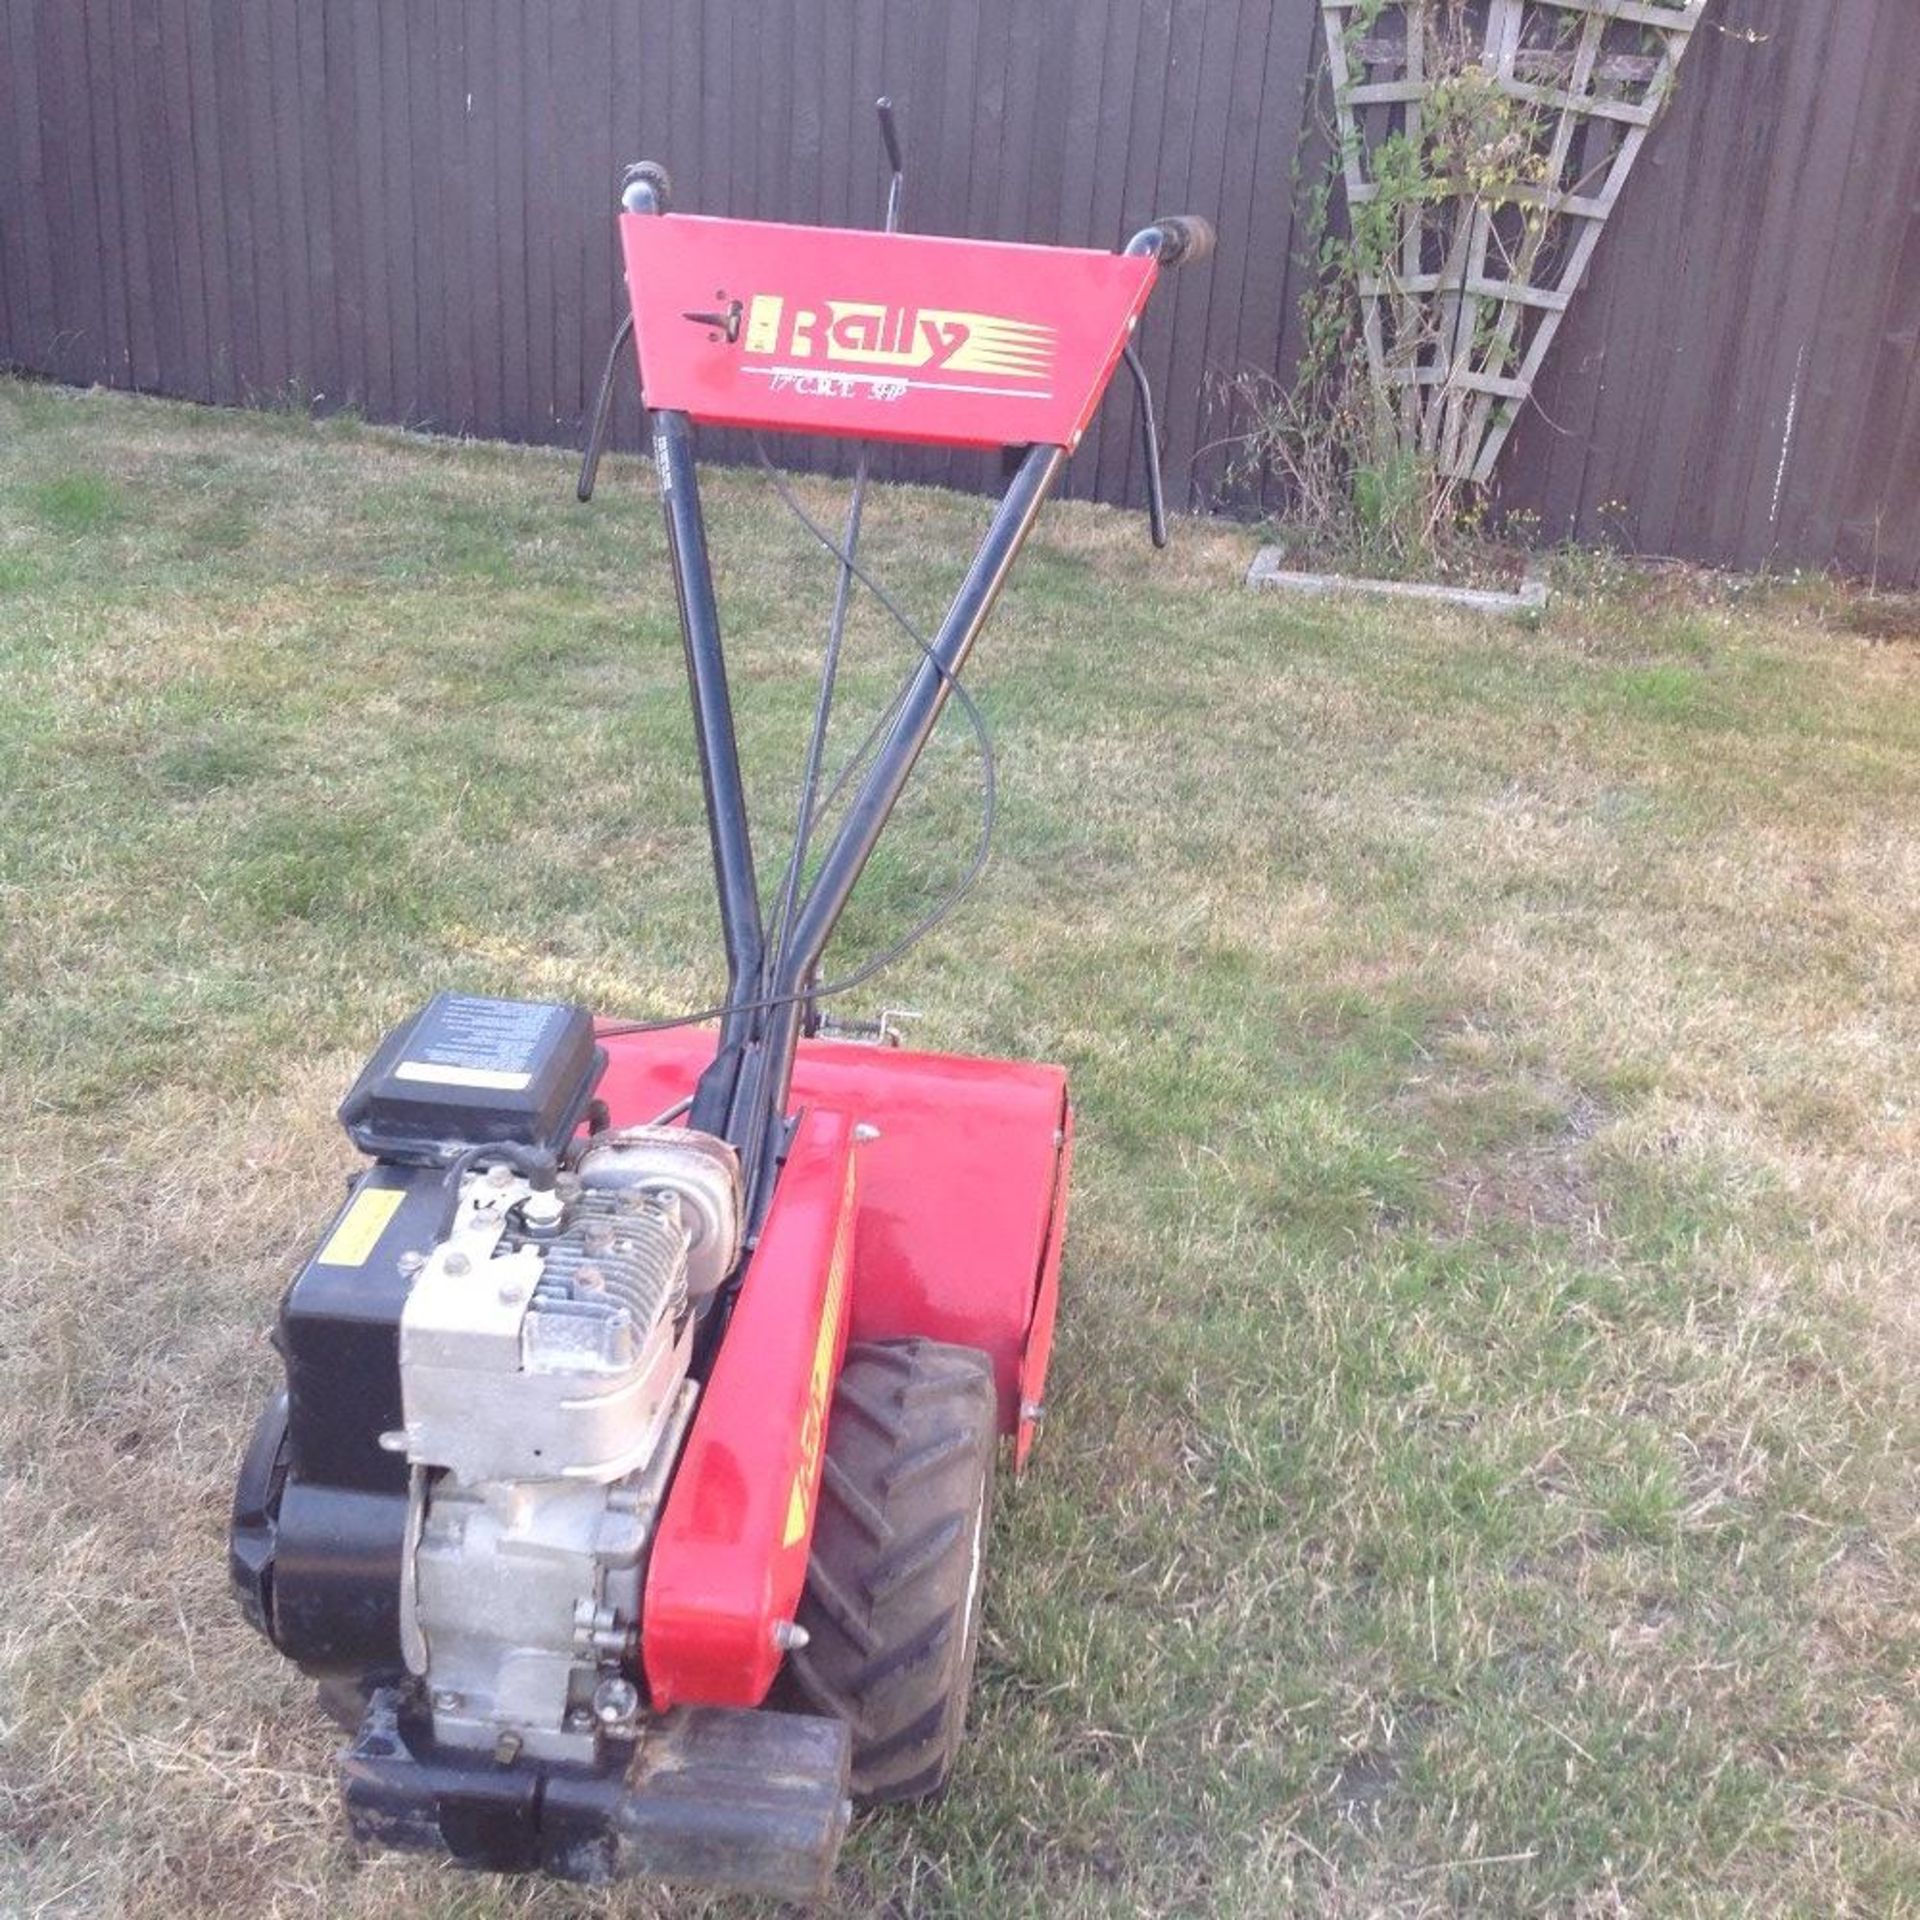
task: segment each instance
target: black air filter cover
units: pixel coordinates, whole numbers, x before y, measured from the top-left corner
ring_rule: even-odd
[[[591,1014],[581,1007],[442,993],[384,1041],[342,1104],[339,1117],[356,1146],[374,1157],[404,1165],[445,1166],[471,1147],[509,1144],[558,1153],[573,1136],[607,1061],[593,1042]]]

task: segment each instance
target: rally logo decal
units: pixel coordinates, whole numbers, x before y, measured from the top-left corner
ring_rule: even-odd
[[[1001,315],[861,301],[790,302],[780,295],[756,294],[747,307],[743,343],[746,355],[774,363],[744,369],[771,379],[774,388],[830,397],[852,397],[856,392],[895,401],[912,389],[1049,399],[1057,334],[1052,328]]]

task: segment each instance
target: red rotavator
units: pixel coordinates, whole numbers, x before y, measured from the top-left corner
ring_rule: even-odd
[[[867,1043],[830,1032],[826,1006],[879,964],[826,978],[827,945],[943,708],[955,698],[988,742],[959,677],[1040,508],[1124,358],[1137,382],[1156,545],[1166,540],[1150,399],[1131,338],[1161,267],[1207,256],[1212,231],[1191,216],[1155,222],[1118,254],[900,235],[898,139],[880,103],[893,177],[884,232],[848,232],[676,215],[660,168],[630,169],[619,227],[685,654],[728,985],[706,1015],[596,1022],[583,1008],[444,992],[387,1037],[346,1098],[341,1119],[370,1161],[283,1300],[277,1337],[288,1384],[260,1422],[236,1489],[230,1568],[247,1617],[310,1673],[354,1737],[340,1761],[350,1824],[359,1840],[595,1883],[628,1874],[807,1897],[825,1889],[853,1803],[915,1798],[944,1786],[960,1746],[976,1650],[992,1481],[1001,1439],[1024,1468],[1041,1415],[1057,1300],[1073,1118],[1059,1067],[899,1049],[884,1017]],[[768,898],[754,857],[693,448],[693,424],[1021,450],[1004,496],[938,630],[924,636],[880,593],[914,646],[910,673],[837,777],[824,766],[848,601],[857,582],[865,455],[837,538],[773,481],[839,570],[790,847]],[[592,494],[625,327],[603,378],[579,491]]]

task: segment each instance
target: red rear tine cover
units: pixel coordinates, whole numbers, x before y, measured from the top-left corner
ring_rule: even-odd
[[[620,223],[646,403],[715,424],[977,447],[1041,443],[1077,446],[1157,276],[1154,260],[1095,251],[688,216],[625,214]]]

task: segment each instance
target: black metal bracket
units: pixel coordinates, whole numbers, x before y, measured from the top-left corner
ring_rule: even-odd
[[[810,1902],[824,1896],[848,1821],[849,1729],[838,1720],[764,1710],[684,1709],[644,1722],[636,1744],[610,1748],[605,1766],[582,1768],[438,1747],[410,1715],[403,1690],[376,1690],[356,1738],[340,1757],[340,1771],[350,1830],[359,1842],[439,1855],[463,1866],[498,1872],[536,1871],[597,1886],[631,1878],[664,1879]]]

